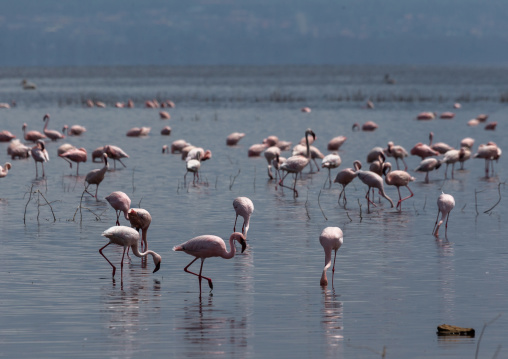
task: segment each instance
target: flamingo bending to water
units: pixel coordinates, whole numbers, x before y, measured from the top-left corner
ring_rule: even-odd
[[[322,168],[327,168],[328,170],[328,179],[330,187],[331,187],[331,169],[333,168],[337,168],[340,166],[341,162],[341,158],[338,154],[334,153],[327,155],[322,159]]]
[[[234,232],[236,232],[236,224],[238,216],[243,217],[244,221],[242,227],[242,235],[243,233],[246,239],[248,231],[250,222],[250,218],[254,210],[254,206],[252,201],[246,197],[236,197],[233,202],[233,206],[236,213],[234,228]]]
[[[445,238],[447,235],[447,229],[449,216],[450,212],[455,206],[455,201],[453,196],[449,194],[442,193],[438,198],[437,202],[438,208],[438,212],[436,220],[433,231],[433,233],[437,238],[439,234],[439,229],[446,216],[445,233]],[[441,219],[438,224],[439,213],[443,214],[442,215]]]
[[[142,232],[141,248],[143,249],[143,243],[144,245],[144,251],[148,250],[147,239],[147,232],[152,220],[150,213],[146,210],[141,208],[132,208],[128,210],[129,220],[130,224],[131,222],[131,227],[135,229],[139,232],[140,229]]]
[[[343,234],[342,230],[338,227],[326,227],[322,232],[319,238],[320,243],[324,249],[325,255],[325,264],[322,275],[320,281],[320,286],[327,286],[328,282],[326,274],[327,269],[331,266],[331,259],[332,249],[334,252],[334,261],[332,269],[332,288],[335,269],[335,263],[337,251],[343,243]]]
[[[244,136],[245,138],[245,133],[234,132],[229,135],[228,135],[226,139],[226,143],[228,146],[232,146],[237,144]]]
[[[367,190],[365,198],[367,199],[368,207],[368,212],[370,212],[370,204],[376,206],[374,202],[370,200],[369,196],[371,188],[377,188],[380,195],[386,199],[390,202],[392,209],[394,205],[390,197],[385,194],[382,177],[375,173],[370,171],[363,171],[359,169],[356,171],[358,177],[362,182],[368,186],[368,190]]]
[[[202,275],[202,270],[205,259],[211,257],[221,257],[225,259],[229,259],[234,257],[236,250],[233,241],[237,241],[241,244],[242,248],[241,252],[243,253],[247,246],[246,244],[244,234],[235,231],[229,238],[230,251],[228,252],[226,248],[226,245],[223,239],[217,236],[211,235],[204,235],[192,238],[186,242],[174,247],[173,246],[173,251],[182,251],[188,254],[196,257],[184,269],[185,272],[198,276],[199,280],[200,295],[201,293],[201,282],[202,278],[207,280],[211,291],[213,288],[213,284],[211,279]],[[199,274],[189,271],[188,269],[197,259],[201,259],[201,265]]]
[[[6,177],[7,176],[8,172],[12,167],[11,163],[7,162],[6,162],[4,166],[0,166],[0,178]]]
[[[437,170],[441,165],[441,161],[438,160],[434,158],[427,158],[420,162],[419,166],[414,170],[417,172],[426,172],[425,183],[429,183],[429,172],[435,170]]]
[[[120,226],[119,218],[120,212],[124,212],[124,216],[126,220],[129,220],[128,211],[130,207],[131,201],[127,194],[123,193],[125,192],[118,191],[113,192],[105,198],[115,211],[117,216],[116,223],[117,226]]]
[[[346,186],[355,178],[357,177],[357,171],[361,169],[361,162],[359,161],[354,161],[354,165],[353,163],[354,168],[347,168],[340,171],[339,172],[336,177],[333,183],[337,183],[341,184],[342,188],[342,189],[339,195],[338,202],[339,202],[342,195],[343,193],[344,195],[343,202],[344,206],[347,202],[345,190]]]
[[[87,153],[86,149],[82,148],[78,148],[80,149],[73,149],[69,150],[64,153],[59,155],[64,160],[69,163],[69,164],[72,169],[72,162],[76,162],[77,163],[77,167],[76,176],[80,175],[79,174],[79,164],[82,162],[86,162],[87,160]]]

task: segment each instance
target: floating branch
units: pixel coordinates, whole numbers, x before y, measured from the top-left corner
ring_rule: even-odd
[[[501,199],[501,193],[500,189],[501,185],[505,185],[506,184],[506,180],[505,182],[500,182],[498,185],[498,190],[499,198],[497,202],[489,209],[483,212],[485,213],[489,213],[491,211],[500,203]]]
[[[135,170],[135,166],[132,170],[132,191],[134,194],[135,190],[134,177]]]
[[[349,215],[348,211],[346,211],[346,214],[348,218],[350,221],[350,222],[354,222],[353,221]]]

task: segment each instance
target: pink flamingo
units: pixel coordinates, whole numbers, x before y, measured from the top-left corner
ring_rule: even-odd
[[[438,156],[440,153],[429,146],[425,144],[419,143],[417,143],[410,151],[411,155],[415,155],[421,157],[422,161],[423,160],[428,157],[434,156]]]
[[[174,247],[173,246],[173,251],[182,251],[188,254],[196,257],[184,269],[185,272],[198,276],[199,280],[200,296],[201,294],[201,282],[202,278],[207,279],[210,289],[213,290],[213,284],[211,278],[206,277],[201,275],[204,262],[206,258],[213,257],[221,257],[225,259],[229,259],[233,258],[236,252],[236,249],[233,243],[236,240],[241,244],[242,248],[241,252],[243,253],[247,246],[244,234],[235,231],[229,238],[230,251],[228,252],[226,248],[226,245],[223,239],[217,236],[211,235],[204,235],[192,238],[186,242]],[[201,265],[199,274],[189,271],[188,269],[197,259],[201,259]]]
[[[454,169],[455,163],[460,161],[463,160],[466,155],[466,154],[466,148],[462,148],[459,150],[451,150],[446,152],[442,160],[441,159],[441,163],[446,163],[445,174],[445,180],[447,177],[447,171],[449,164],[452,164],[451,174],[451,178],[454,179]],[[470,152],[468,149],[469,153],[470,155]]]
[[[7,154],[10,155],[13,160],[17,158],[22,159],[28,158],[30,156],[31,152],[31,148],[23,144],[17,139],[13,139],[9,145],[7,149]]]
[[[268,148],[268,144],[266,143],[262,143],[264,144],[255,144],[249,147],[248,152],[248,157],[259,157],[263,151],[267,148]]]
[[[316,159],[323,159],[325,156],[320,151],[317,147],[310,145],[309,148],[310,154],[310,158],[314,163],[316,166],[318,172],[319,170],[319,166],[316,161]],[[293,156],[297,155],[306,156],[307,149],[305,145],[297,144],[293,149],[292,154]],[[309,162],[311,167],[310,171],[312,172],[312,162]]]
[[[492,163],[492,160],[496,160],[501,156],[501,151],[496,144],[492,142],[488,142],[487,144],[481,144],[478,148],[477,153],[472,158],[481,158],[485,159],[485,172],[487,179],[489,176],[489,163]],[[493,167],[492,169],[491,174],[493,174]]]
[[[124,163],[121,160],[121,158],[129,158],[129,155],[123,151],[120,147],[111,145],[107,145],[105,146],[104,147],[104,152],[106,152],[109,158],[113,159],[114,161],[114,169],[116,169],[116,163],[117,159],[124,167],[126,167]]]
[[[485,130],[495,130],[497,125],[497,122],[490,122],[492,123],[488,123],[485,127]]]
[[[11,163],[7,162],[6,162],[4,166],[0,166],[0,178],[6,177],[7,176],[8,172],[12,167]]]
[[[263,144],[267,144],[269,146],[267,147],[275,146],[279,142],[279,138],[278,137],[274,135],[271,135],[269,136],[263,140]]]
[[[68,125],[64,125],[62,131],[65,135],[66,130],[67,131],[67,135],[72,136],[78,136],[86,132],[86,128],[82,126],[78,125],[74,125],[69,128]]]
[[[36,179],[38,176],[38,171],[37,162],[41,162],[42,170],[42,177],[45,177],[44,166],[44,162],[48,162],[49,160],[49,156],[44,143],[41,139],[40,139],[36,141],[36,145],[31,149],[32,158],[33,158],[35,162],[36,172]]]
[[[192,159],[197,159],[198,157],[198,153],[200,156],[199,161],[201,162],[206,161],[212,158],[212,153],[210,150],[206,150],[206,152],[203,148],[199,147],[193,147],[187,154],[185,158],[186,162]]]
[[[125,192],[118,191],[113,192],[105,198],[112,207],[116,212],[117,217],[116,221],[116,225],[119,226],[120,224],[119,220],[120,212],[124,212],[124,216],[126,220],[129,220],[128,211],[130,207],[131,201],[127,194],[123,193]]]
[[[61,133],[55,130],[48,130],[47,128],[49,124],[50,116],[49,114],[45,114],[43,118],[43,120],[45,123],[43,130],[44,134],[53,141],[57,141],[56,140],[65,138],[65,136]]]
[[[379,126],[375,123],[372,121],[368,121],[362,125],[361,128],[362,131],[372,131],[376,130]],[[358,131],[360,130],[360,126],[358,123],[354,123],[352,127],[352,129],[353,131],[358,130]]]
[[[145,251],[148,249],[147,240],[147,232],[152,220],[150,213],[146,210],[141,208],[132,208],[128,210],[129,219],[132,228],[136,229],[137,231],[141,230],[142,234],[141,249],[143,249],[143,243]]]
[[[462,147],[466,147],[470,149],[473,147],[475,140],[473,138],[467,137],[463,139],[462,139],[460,143],[461,148]]]
[[[27,141],[36,142],[45,138],[46,138],[46,135],[43,134],[38,131],[32,130],[34,131],[26,131],[27,125],[25,122],[22,127],[22,129],[24,133],[24,139]]]
[[[442,114],[441,112],[440,118],[443,119],[453,119],[455,116],[456,115],[452,112],[443,112]]]
[[[477,116],[476,119],[480,122],[485,122],[488,118],[489,116],[486,114],[481,114]]]
[[[233,146],[237,144],[244,136],[245,138],[245,133],[234,132],[230,134],[229,134],[226,139],[226,144],[229,146]]]
[[[370,151],[369,152],[366,159],[367,163],[371,163],[375,161],[379,160],[379,156],[383,155],[383,159],[385,157],[384,150],[382,147],[376,146],[378,147],[375,147]]]
[[[93,184],[96,185],[96,193],[94,197],[95,197],[98,202],[97,192],[98,194],[98,188],[101,182],[102,182],[109,167],[108,160],[107,162],[107,157],[108,157],[106,153],[103,153],[104,163],[105,163],[104,167],[103,167],[99,169],[94,169],[87,173],[86,177],[85,178],[85,191],[91,195],[94,196],[88,192],[88,187]]]
[[[476,119],[470,119],[467,123],[467,125],[473,127],[478,126],[480,122],[479,120],[475,118]]]
[[[133,127],[135,128],[131,128],[126,134],[126,136],[131,137],[135,137],[146,136],[150,133],[151,129],[151,127]]]
[[[286,151],[291,149],[292,144],[293,143],[289,141],[279,140],[276,145],[277,147],[281,149],[281,151]]]
[[[354,161],[354,165],[353,163],[354,168],[347,168],[340,171],[339,172],[336,177],[333,183],[337,183],[341,184],[342,188],[342,189],[339,195],[338,202],[340,202],[341,197],[343,193],[344,195],[343,201],[344,205],[348,203],[347,202],[345,190],[346,186],[355,178],[357,177],[357,171],[361,169],[361,162],[359,161]]]
[[[434,158],[427,158],[420,162],[419,166],[414,170],[417,172],[426,172],[425,183],[429,183],[429,172],[435,170],[436,170],[441,166],[441,162],[438,160]]]
[[[96,163],[96,162],[100,163],[103,162],[103,155],[105,152],[104,148],[106,147],[104,146],[103,146],[96,148],[92,153],[92,162]],[[97,162],[96,159],[99,159]]]
[[[383,172],[384,164],[386,160],[386,158],[384,154],[382,153],[380,153],[377,160],[372,162],[369,168],[369,170],[381,176],[382,176]]]
[[[392,209],[394,205],[390,197],[385,194],[382,177],[375,173],[370,171],[363,171],[359,168],[356,172],[358,177],[362,182],[368,186],[368,190],[367,190],[365,198],[367,199],[368,207],[368,213],[370,213],[370,204],[376,206],[374,202],[370,200],[369,196],[371,188],[377,188],[380,195],[382,196],[390,202]]]
[[[303,107],[302,109],[301,107],[301,112],[308,113],[312,112],[311,111],[311,108],[309,107]]]
[[[342,230],[338,227],[326,227],[322,232],[319,238],[320,243],[324,249],[325,255],[325,264],[322,275],[320,281],[320,286],[327,286],[328,282],[326,274],[327,270],[331,265],[331,258],[332,250],[335,252],[334,257],[334,261],[332,269],[332,288],[335,269],[335,265],[337,250],[342,246],[343,242],[343,234]]]
[[[4,131],[0,131],[0,142],[8,142],[17,137],[10,132],[6,130],[2,130]]]
[[[76,176],[80,175],[79,174],[79,164],[82,162],[86,162],[87,160],[87,153],[86,149],[82,148],[78,148],[80,149],[72,149],[64,153],[59,155],[59,157],[60,157],[69,163],[69,164],[72,169],[72,162],[76,162],[77,163],[77,167]]]
[[[439,229],[441,225],[444,221],[445,216],[446,218],[445,231],[445,238],[447,235],[447,230],[449,215],[451,211],[455,205],[455,201],[453,196],[449,194],[442,193],[438,198],[437,202],[438,208],[438,212],[436,220],[433,231],[433,233],[437,238],[439,234]],[[438,224],[439,213],[443,214],[442,215],[441,219]]]
[[[163,135],[169,136],[171,133],[171,128],[170,126],[166,126],[161,130],[160,134]]]
[[[104,102],[100,101],[96,101],[95,103],[96,107],[101,108],[106,108],[106,104]]]
[[[431,120],[435,118],[436,116],[436,114],[432,112],[422,112],[417,115],[417,120]]]
[[[340,166],[341,162],[341,158],[338,154],[334,153],[327,155],[322,159],[322,168],[327,168],[328,170],[328,177],[330,188],[331,186],[331,169],[333,168],[337,168]]]
[[[246,197],[236,197],[233,202],[233,206],[236,213],[234,228],[234,232],[236,232],[236,224],[238,216],[243,217],[244,221],[242,227],[242,233],[247,239],[247,234],[249,227],[250,222],[250,218],[254,210],[254,206],[252,201]]]
[[[266,159],[268,164],[267,169],[268,177],[273,180],[273,176],[271,171],[272,165],[273,160],[278,156],[280,156],[281,152],[280,148],[276,146],[272,146],[267,148],[264,152],[265,159]]]
[[[345,136],[338,136],[333,138],[328,142],[327,149],[330,151],[338,151],[340,147],[344,144],[347,139],[347,137]]]
[[[414,177],[410,176],[408,172],[399,170],[392,171],[391,163],[385,163],[384,166],[383,173],[385,176],[385,181],[387,185],[396,186],[398,191],[399,196],[399,200],[397,204],[396,208],[400,208],[401,212],[401,205],[403,201],[410,198],[414,196],[413,192],[411,190],[408,185],[408,184],[416,179]],[[400,190],[401,185],[405,187],[410,191],[410,195],[404,198],[401,197]]]
[[[196,178],[196,176],[199,182],[199,172],[201,163],[200,160],[201,156],[199,152],[197,154],[197,158],[186,161],[186,172],[184,176],[184,183],[186,180],[186,176],[188,172],[192,172],[193,174],[193,184],[195,184]]]
[[[444,154],[448,151],[454,149],[454,148],[445,143],[441,142],[440,142],[433,144],[432,143],[434,134],[432,133],[434,132],[430,132],[429,135],[429,146],[434,150],[440,153],[440,154]]]
[[[176,140],[172,142],[171,147],[171,153],[181,153],[181,150],[185,147],[189,146],[190,144],[185,141],[186,140],[181,139],[180,140]]]
[[[170,119],[171,116],[170,116],[169,112],[165,111],[160,111],[159,113],[160,119]]]
[[[404,157],[407,157],[408,155],[407,151],[401,146],[397,145],[395,145],[391,140],[388,144],[387,150],[385,151],[386,155],[390,157],[394,157],[396,160],[397,169],[399,169],[399,165],[398,162],[399,158],[401,159],[404,164],[405,168],[404,171],[407,171],[407,165],[404,160]]]
[[[136,257],[144,258],[148,255],[152,256],[155,266],[153,273],[157,272],[160,268],[161,260],[161,256],[154,251],[148,250],[142,253],[139,252],[138,247],[139,234],[136,230],[126,226],[112,226],[101,234],[103,236],[109,239],[109,242],[99,250],[100,253],[113,268],[112,276],[114,277],[116,270],[116,268],[102,252],[104,248],[113,243],[124,247],[121,263],[121,275],[123,278],[123,262],[126,250],[132,247],[132,252]]]

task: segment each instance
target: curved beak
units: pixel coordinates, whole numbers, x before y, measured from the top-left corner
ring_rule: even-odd
[[[245,250],[247,246],[247,245],[244,239],[242,239],[239,241],[242,247],[241,253],[243,253]]]
[[[157,272],[160,268],[160,262],[158,263],[157,264],[153,272],[153,273]]]

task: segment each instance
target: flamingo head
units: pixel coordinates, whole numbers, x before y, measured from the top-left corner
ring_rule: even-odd
[[[355,131],[359,131],[360,129],[360,125],[358,123],[354,123],[352,127],[352,130]]]
[[[316,138],[316,136],[312,129],[308,128],[305,133],[306,138],[308,136],[306,135],[311,135],[314,141]]]
[[[22,126],[22,130],[25,130],[27,126],[27,125],[25,122]]]
[[[210,150],[206,150],[202,158],[201,157],[201,161],[205,161],[211,158],[212,158],[212,152]]]
[[[247,246],[245,239],[245,237],[242,233],[238,232],[234,232],[231,236],[230,239],[233,239],[239,242],[242,248],[241,252],[242,254],[245,250]]]
[[[6,162],[4,166],[7,170],[10,170],[12,166],[11,163],[7,162]]]
[[[45,120],[50,118],[50,115],[49,114],[45,114],[43,118],[43,121],[45,121]]]
[[[155,270],[154,268],[153,273],[157,272],[160,268],[161,260],[161,256],[157,254],[154,253],[153,258],[155,266]]]

